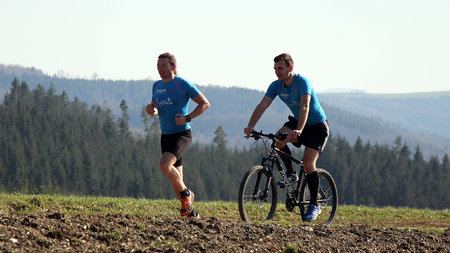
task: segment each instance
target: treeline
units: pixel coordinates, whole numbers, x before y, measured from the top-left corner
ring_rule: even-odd
[[[437,155],[441,160],[446,152],[450,154],[450,140],[442,138],[448,134],[442,133],[435,135],[431,135],[430,126],[439,125],[435,127],[435,133],[439,133],[439,129],[446,129],[447,110],[443,109],[449,106],[450,93],[441,93],[423,94],[419,97],[408,95],[392,95],[393,100],[385,100],[384,95],[376,94],[319,94],[319,99],[326,112],[333,133],[338,133],[352,144],[356,141],[357,136],[361,136],[363,142],[368,140],[373,143],[391,144],[398,135],[412,147],[420,145],[424,156],[427,160],[433,155]],[[140,114],[143,105],[148,104],[151,97],[151,91],[154,80],[116,80],[67,78],[55,75],[50,76],[38,69],[0,64],[0,92],[1,96],[10,90],[11,82],[15,77],[27,83],[30,89],[36,89],[39,83],[45,90],[54,87],[55,92],[59,93],[65,92],[69,99],[77,97],[89,106],[98,105],[109,108],[116,117],[120,117],[121,111],[118,105],[123,100],[127,101],[130,128],[141,132],[144,128]],[[197,85],[211,103],[211,108],[203,115],[195,120],[196,139],[200,142],[208,144],[212,142],[217,125],[221,125],[228,135],[228,147],[231,148],[239,144],[242,137],[242,130],[254,109],[264,95],[263,91],[234,87],[227,88],[213,85]],[[280,99],[275,99],[258,123],[257,127],[266,131],[276,131],[278,126],[272,122],[285,122],[290,111]],[[388,109],[382,109],[385,104],[389,105]],[[191,103],[191,111],[196,103]],[[421,134],[413,129],[420,129]],[[263,89],[267,84],[261,84]]]
[[[372,145],[368,142],[364,144],[359,137],[352,147],[345,139],[338,136],[330,139],[323,154],[319,158],[318,164],[331,172],[337,183],[341,203],[375,206],[405,206],[423,208],[450,208],[450,161],[447,153],[441,161],[434,155],[426,162],[418,145],[413,153],[406,143],[402,143],[400,136],[395,139],[392,146],[376,144]]]
[[[0,107],[0,192],[49,193],[157,198],[173,198],[174,194],[169,182],[159,169],[160,148],[159,139],[159,123],[156,117],[147,116],[143,107],[140,116],[145,127],[145,136],[139,139],[130,131],[128,107],[124,99],[120,104],[121,116],[115,117],[109,109],[96,105],[89,107],[78,99],[70,100],[65,92],[58,95],[53,88],[45,89],[41,86],[31,91],[25,82],[20,83],[15,78]],[[318,162],[319,167],[327,168],[333,175],[338,185],[340,203],[379,206],[403,206],[437,208],[446,208],[450,207],[449,186],[450,178],[449,174],[450,162],[447,154],[441,161],[435,157],[425,160],[419,146],[413,151],[398,137],[391,146],[365,143],[358,139],[353,146],[342,136],[332,136]],[[236,200],[240,181],[246,170],[259,161],[259,156],[254,150],[245,148],[227,148],[227,135],[219,124],[214,134],[213,144],[194,143],[184,158],[185,182],[196,194],[196,200]]]

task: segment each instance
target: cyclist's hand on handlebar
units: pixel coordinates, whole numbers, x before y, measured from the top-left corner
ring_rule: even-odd
[[[244,129],[244,133],[246,134],[246,138],[248,139],[253,131],[254,131],[254,128],[252,127],[248,127]]]
[[[287,136],[287,140],[292,141],[290,142],[297,140],[298,136],[300,136],[301,132],[300,130],[290,130],[292,131],[288,131]]]

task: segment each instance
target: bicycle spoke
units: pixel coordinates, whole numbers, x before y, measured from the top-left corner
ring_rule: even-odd
[[[271,219],[275,210],[276,199],[275,195],[273,182],[271,182],[271,178],[266,174],[262,166],[255,166],[246,176],[241,183],[239,205],[241,217],[244,220],[251,222],[263,222]]]
[[[337,206],[337,190],[334,181],[329,173],[323,169],[319,169],[319,174],[320,182],[317,200],[319,205],[321,209],[321,213],[318,217],[313,223],[322,224],[330,224],[334,218],[336,212]],[[305,209],[309,204],[310,198],[310,194],[309,189],[306,182],[304,186],[302,186],[301,195],[301,204]]]

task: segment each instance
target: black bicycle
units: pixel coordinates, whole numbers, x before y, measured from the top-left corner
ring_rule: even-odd
[[[284,183],[287,195],[285,202],[286,209],[292,213],[297,206],[300,211],[299,215],[303,216],[310,201],[310,197],[309,188],[307,187],[306,172],[301,161],[290,155],[276,148],[276,141],[285,139],[288,134],[265,134],[261,132],[253,131],[250,137],[255,139],[253,146],[254,150],[259,140],[262,140],[265,151],[260,165],[256,165],[249,170],[244,176],[240,185],[239,192],[238,201],[240,216],[243,221],[259,223],[271,220],[274,216],[277,205],[277,188],[273,172],[276,166]],[[338,203],[338,194],[336,184],[330,173],[323,169],[318,169],[320,182],[318,194],[318,202],[321,209],[321,213],[315,223],[328,225],[332,222],[336,214]],[[300,165],[299,181],[291,185],[288,181],[286,174],[286,170],[280,162],[279,156],[287,157],[296,163]]]

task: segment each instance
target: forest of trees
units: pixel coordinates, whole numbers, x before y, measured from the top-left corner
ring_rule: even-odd
[[[139,139],[130,131],[128,107],[124,99],[120,104],[121,116],[115,117],[108,108],[96,105],[90,107],[77,99],[70,100],[66,93],[57,94],[53,88],[45,89],[41,86],[31,91],[26,83],[15,79],[0,105],[0,192],[9,192],[117,196],[155,198],[174,198],[172,187],[159,168],[160,149],[159,138],[159,123],[157,117],[149,117],[142,107],[141,118],[145,127],[145,136]],[[330,170],[338,186],[340,204],[349,204],[379,206],[402,206],[443,209],[450,207],[450,161],[447,154],[440,160],[435,156],[425,160],[419,145],[412,151],[399,137],[392,141],[392,145],[380,145],[362,141],[359,137],[353,145],[341,136],[331,136],[323,154],[319,157],[318,166]],[[184,160],[185,182],[196,194],[197,200],[215,200],[236,201],[240,180],[247,169],[260,160],[258,153],[248,148],[228,148],[225,130],[219,124],[215,130],[213,142],[209,144],[193,143]]]
[[[437,92],[429,94],[400,94],[387,96],[379,94],[332,94],[322,93],[318,94],[320,102],[326,113],[332,134],[338,134],[347,139],[350,143],[354,143],[359,135],[364,142],[384,144],[391,144],[398,135],[412,147],[420,146],[424,156],[428,160],[433,154],[442,159],[445,153],[450,154],[450,139],[446,138],[450,121],[446,120],[450,106],[450,92]],[[59,94],[64,91],[69,99],[78,98],[89,106],[100,105],[104,108],[110,108],[115,117],[119,117],[121,113],[119,105],[123,99],[127,102],[130,128],[135,132],[142,133],[144,128],[140,114],[143,105],[148,104],[151,97],[152,87],[155,80],[115,80],[93,79],[67,78],[55,75],[51,76],[34,67],[26,68],[15,65],[4,65],[0,64],[0,101],[4,94],[10,90],[13,78],[26,82],[30,89],[36,89],[39,83],[46,90],[52,87]],[[264,95],[264,92],[245,88],[233,87],[224,87],[213,85],[198,85],[198,87],[211,103],[211,108],[193,123],[195,132],[194,139],[207,144],[212,143],[216,129],[220,124],[227,135],[227,146],[232,149],[237,145],[241,145],[242,131],[255,107]],[[280,99],[275,99],[258,123],[256,128],[266,131],[275,131],[279,128],[279,124],[273,122],[285,122],[290,111]],[[262,89],[266,88],[268,84],[261,84]],[[190,103],[191,111],[196,103]]]

